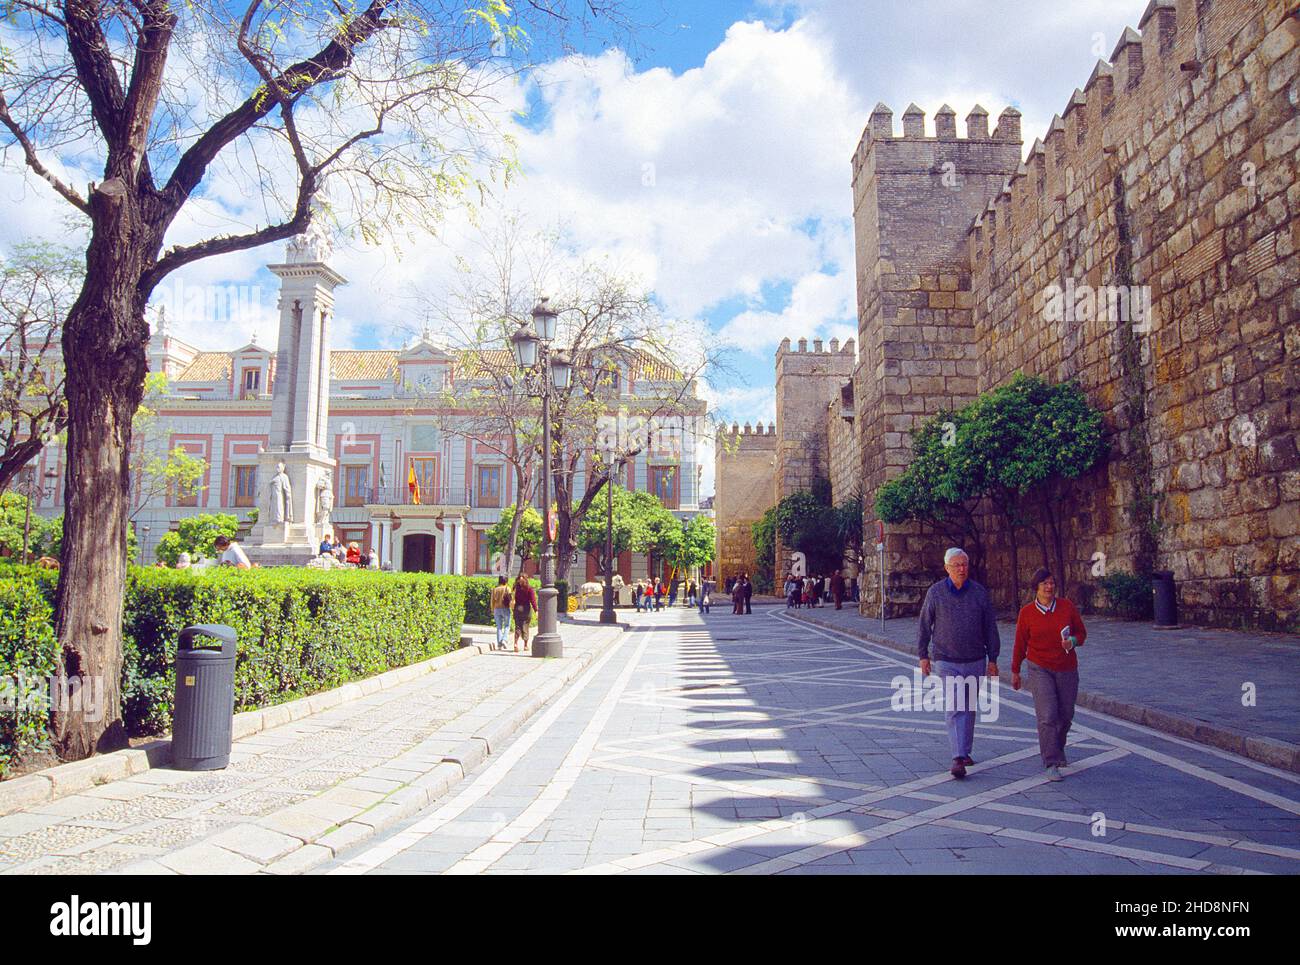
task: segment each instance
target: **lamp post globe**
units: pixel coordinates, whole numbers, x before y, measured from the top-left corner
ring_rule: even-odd
[[[549,300],[548,296],[542,296],[531,312],[533,327],[538,337],[547,344],[555,338],[558,313],[549,307]]]
[[[539,341],[531,324],[525,320],[511,337],[511,346],[517,363],[520,369],[527,371],[532,369],[537,365]]]
[[[553,387],[558,391],[567,391],[571,381],[573,369],[573,364],[569,354],[562,351],[556,351],[550,356],[550,367]]]

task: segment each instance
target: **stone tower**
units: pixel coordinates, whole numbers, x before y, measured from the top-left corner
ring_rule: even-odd
[[[757,570],[752,527],[772,505],[776,464],[777,436],[775,425],[733,425],[719,429],[715,449],[715,488],[714,507],[717,523],[715,557],[715,570],[720,588],[725,588],[726,581],[743,573],[754,575]]]
[[[891,110],[882,104],[875,108],[852,160],[860,363],[855,383],[856,416],[862,444],[862,489],[867,510],[868,545],[875,545],[872,500],[879,485],[900,473],[910,460],[909,431],[934,413],[963,405],[977,394],[979,357],[974,320],[968,234],[973,218],[1002,192],[1021,162],[1020,114],[1012,108],[1004,110],[991,134],[986,110],[976,105],[966,117],[966,137],[957,136],[955,112],[945,104],[934,116],[934,136],[926,136],[924,113],[913,104],[904,112],[902,136],[895,136]],[[891,602],[901,614],[914,607],[928,575],[919,565],[920,545],[905,527],[886,536]],[[863,606],[868,612],[879,603],[863,586]]]
[[[821,339],[814,339],[810,351],[807,339],[799,339],[793,350],[788,337],[780,343],[776,353],[776,424],[780,428],[777,446],[774,503],[799,490],[811,490],[817,480],[831,480],[831,467],[828,455],[827,402],[840,398],[842,387],[852,378],[856,362],[855,343],[851,338],[841,346],[834,338],[825,348]],[[789,551],[778,542],[776,553],[776,579],[783,577]]]

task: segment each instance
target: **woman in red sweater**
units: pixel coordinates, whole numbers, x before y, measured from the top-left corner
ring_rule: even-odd
[[[1027,678],[1034,700],[1041,757],[1050,781],[1062,780],[1061,769],[1068,764],[1064,752],[1067,737],[1073,718],[1078,689],[1078,663],[1075,649],[1086,641],[1086,630],[1078,611],[1069,600],[1056,597],[1054,579],[1049,570],[1040,567],[1030,579],[1035,598],[1021,609],[1018,617],[1012,663],[1012,685],[1015,690],[1022,688],[1021,665],[1028,658]]]

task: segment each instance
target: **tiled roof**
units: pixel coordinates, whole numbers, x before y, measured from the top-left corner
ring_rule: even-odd
[[[331,354],[331,375],[334,380],[389,382],[395,378],[399,352],[392,350],[333,350]],[[510,349],[502,349],[457,353],[458,377],[475,378],[494,370],[508,372],[515,367]],[[219,352],[200,352],[178,377],[178,382],[228,382],[231,370],[231,354]],[[683,374],[676,367],[642,350],[619,353],[631,359],[632,377],[636,380],[673,381],[683,379]]]
[[[384,350],[332,350],[331,355],[331,377],[336,380],[357,381],[391,381],[395,376],[395,367],[399,352]]]
[[[185,369],[181,372],[176,381],[183,382],[225,382],[229,380],[231,365],[231,354],[221,352],[199,352]]]

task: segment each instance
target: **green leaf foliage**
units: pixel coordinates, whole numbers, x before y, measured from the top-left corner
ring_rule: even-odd
[[[523,510],[516,538],[515,554],[521,562],[533,559],[542,542],[542,521],[540,513],[534,507],[528,506]],[[489,549],[494,553],[503,553],[508,549],[509,533],[515,513],[515,506],[509,506],[502,509],[499,520],[486,533]]]
[[[223,535],[233,539],[237,534],[238,518],[230,514],[201,514],[182,518],[176,529],[164,535],[156,548],[157,559],[174,568],[181,552],[189,553],[193,559],[200,557],[212,559],[216,557],[215,542],[216,536]]]
[[[170,728],[177,637],[186,625],[213,623],[234,627],[238,640],[235,688],[236,712],[274,705],[423,660],[456,649],[465,618],[469,579],[457,576],[353,570],[335,571],[289,568],[242,571],[227,568],[205,572],[133,567],[128,574],[124,611],[123,715],[132,737],[162,733]],[[57,650],[52,628],[52,602],[58,575],[17,565],[0,572],[0,679],[22,674],[44,681],[54,669]],[[44,745],[47,714],[39,712],[0,718],[0,774],[7,761]]]

